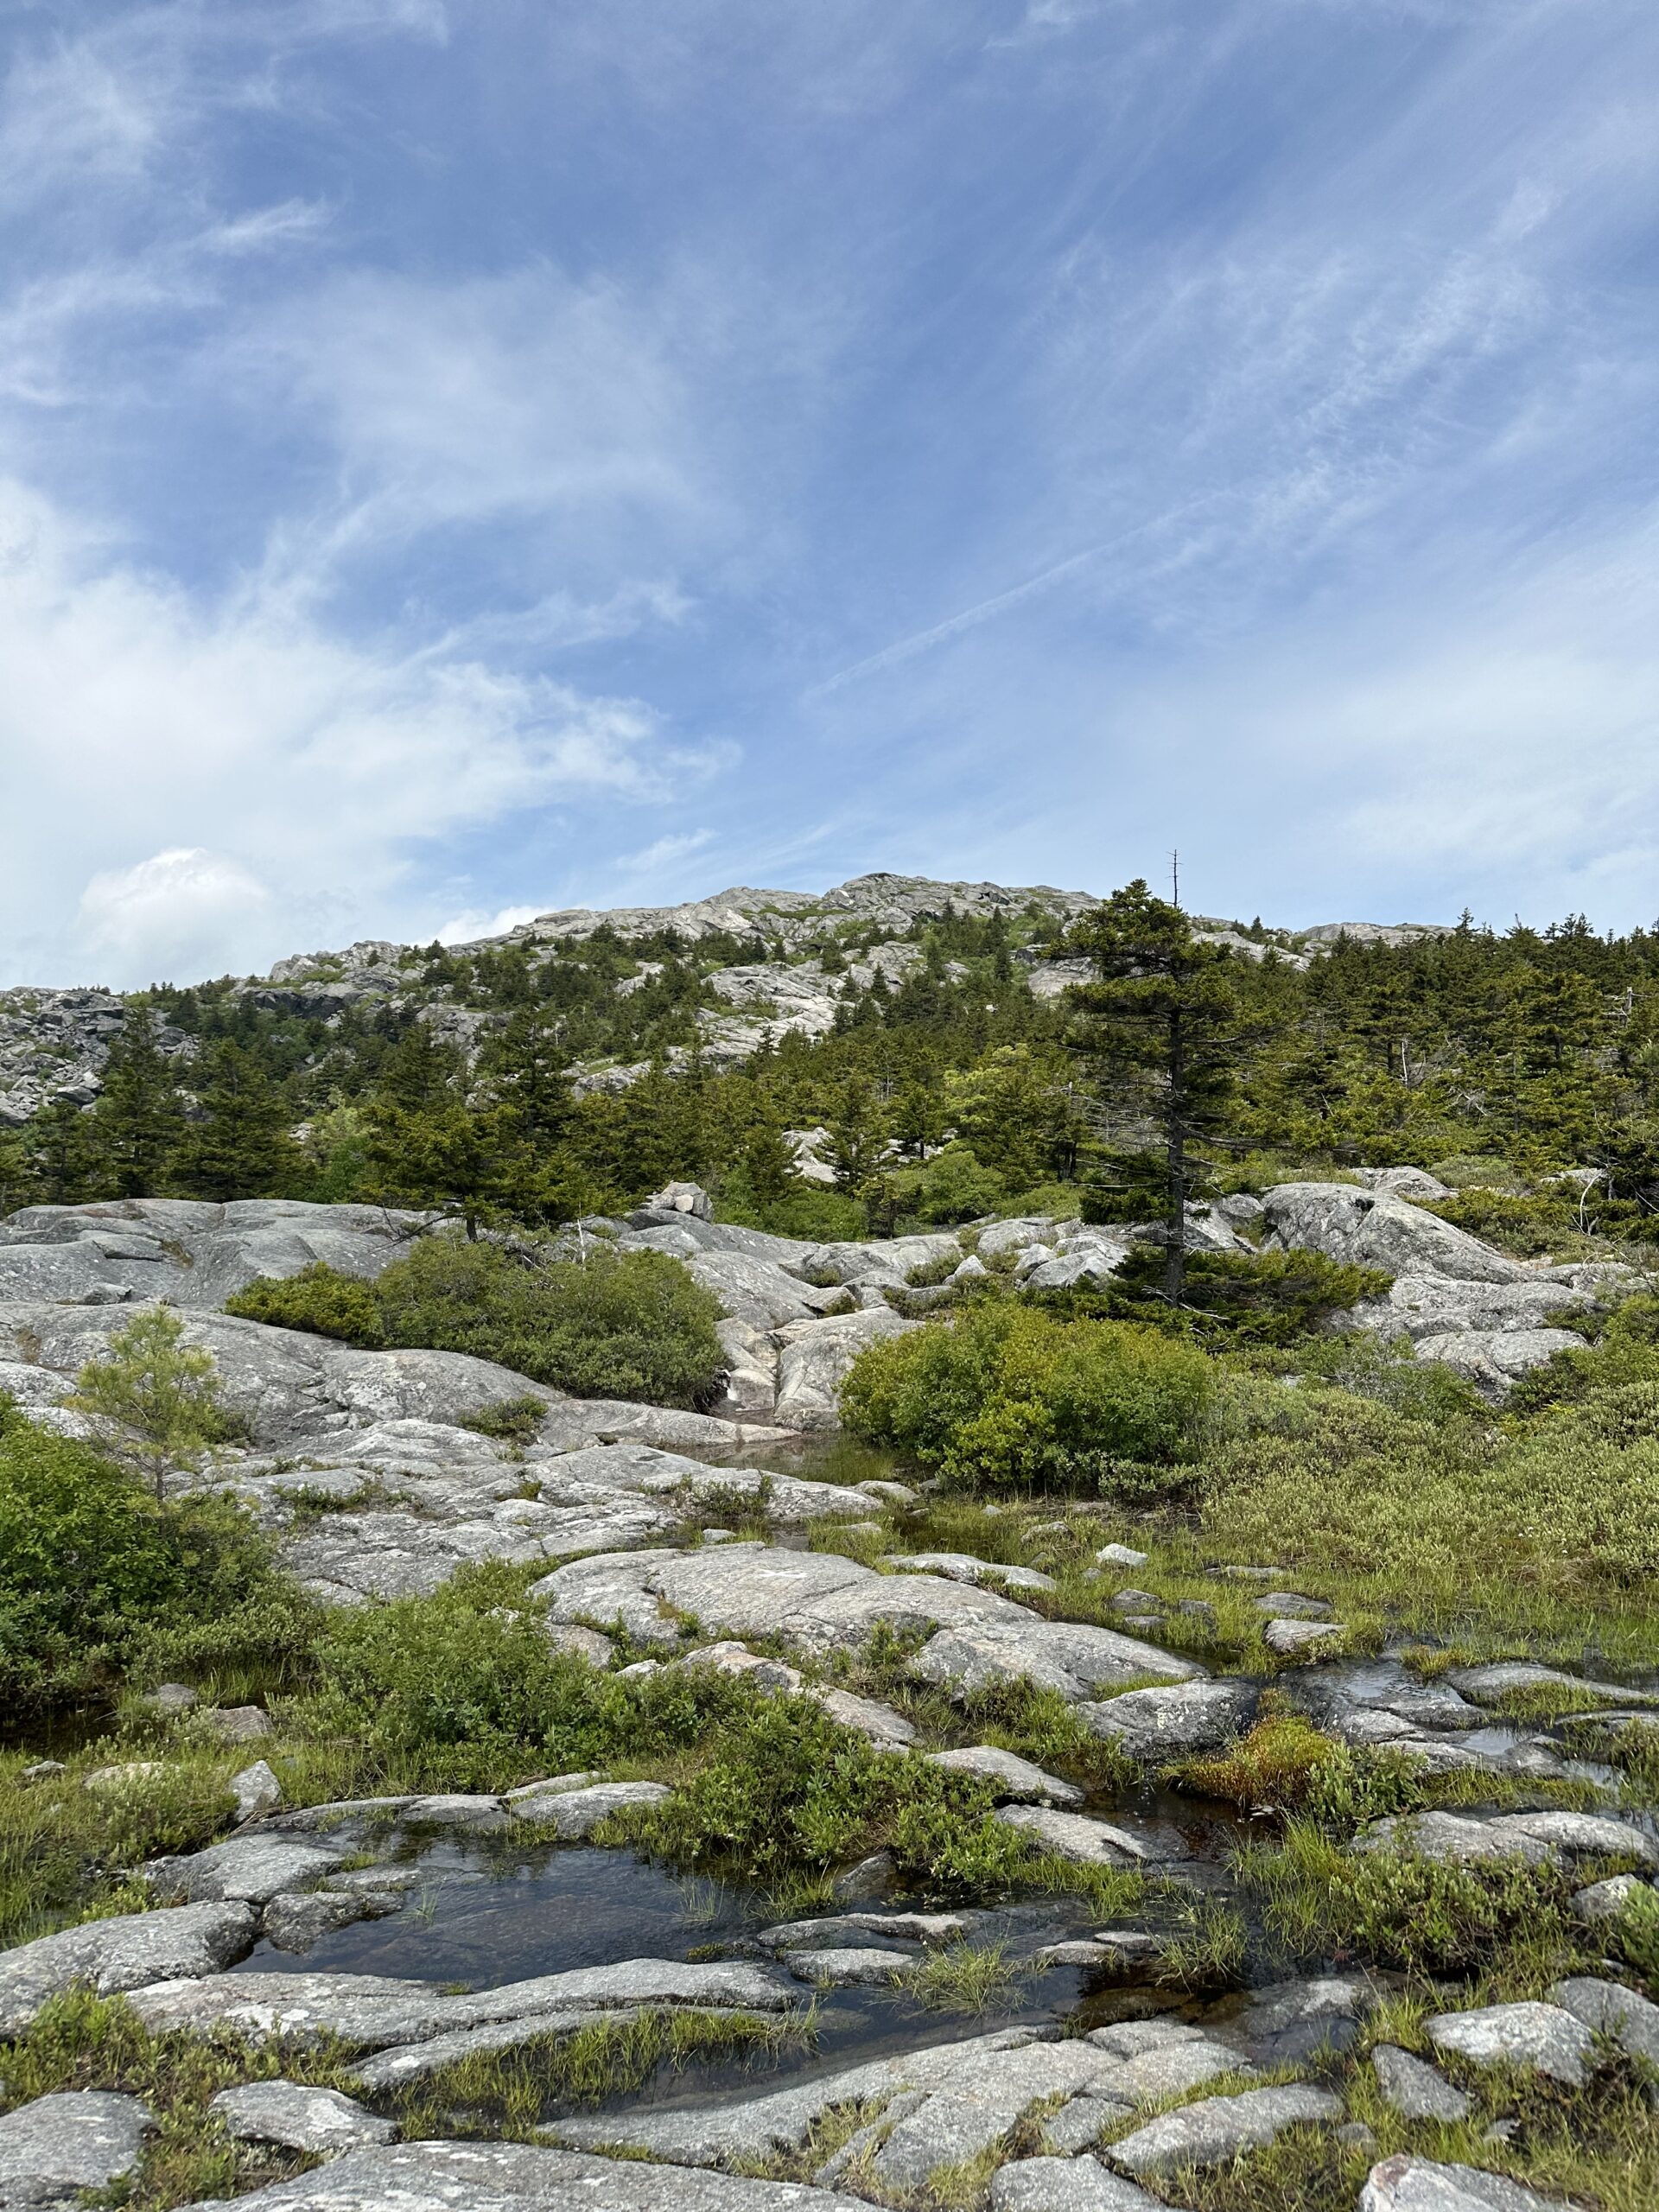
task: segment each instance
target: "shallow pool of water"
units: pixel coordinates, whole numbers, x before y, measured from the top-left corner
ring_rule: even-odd
[[[244,1963],[245,1971],[366,1973],[489,1987],[558,1972],[650,1956],[676,1959],[715,1944],[746,1955],[753,1934],[783,1917],[765,1894],[677,1876],[623,1851],[569,1846],[505,1856],[480,1841],[442,1839],[391,1863],[419,1876],[397,1915],[331,1933],[303,1954],[284,1953],[263,1942]],[[995,2009],[978,2014],[929,2009],[906,1990],[876,1986],[819,1993],[811,2037],[771,2050],[668,2067],[620,2102],[689,2101],[743,2094],[881,2056],[1020,2024],[1056,2027],[1082,2012],[1089,2026],[1153,2011],[1198,2009],[1173,1992],[1105,1985],[1078,1967],[1037,1968],[1028,1961],[1046,1943],[1090,1933],[1098,1919],[1079,1898],[1045,1896],[968,1915],[975,1944],[1003,1943],[1012,1959],[1027,1962],[1015,1991]],[[880,1948],[880,1939],[849,1932],[849,1943]],[[803,2010],[816,1993],[801,1984]]]

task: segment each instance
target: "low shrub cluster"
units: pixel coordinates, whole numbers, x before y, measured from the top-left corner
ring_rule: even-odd
[[[1370,1820],[1402,1812],[1418,1801],[1409,1762],[1389,1755],[1361,1752],[1325,1735],[1300,1713],[1270,1713],[1236,1743],[1216,1755],[1186,1761],[1172,1770],[1171,1777],[1182,1789],[1229,1800],[1254,1815],[1302,1815],[1332,1833],[1348,1836]]]
[[[1511,1859],[1454,1866],[1389,1850],[1356,1853],[1344,1849],[1313,1818],[1291,1821],[1281,1848],[1249,1845],[1235,1862],[1242,1881],[1261,1898],[1269,1930],[1300,1955],[1347,1951],[1380,1966],[1421,1976],[1474,1971],[1516,1942],[1564,1972],[1576,1940],[1566,1910],[1571,1884],[1560,1872]]]
[[[204,1498],[158,1503],[133,1476],[93,1449],[33,1424],[0,1398],[0,1705],[19,1715],[95,1694],[145,1656],[191,1645],[207,1661],[249,1658],[272,1638],[284,1643],[295,1630],[296,1595],[273,1568],[267,1547],[245,1516],[225,1502]]]
[[[711,1669],[673,1669],[626,1681],[550,1647],[539,1616],[518,1603],[521,1576],[497,1565],[462,1572],[432,1596],[333,1615],[316,1649],[316,1688],[296,1710],[301,1729],[318,1740],[347,1739],[360,1748],[365,1774],[409,1788],[498,1789],[537,1773],[583,1770],[683,1749],[721,1726],[748,1700],[742,1686]]]
[[[1148,1242],[1134,1247],[1109,1284],[1096,1288],[1048,1294],[1045,1302],[1058,1312],[1134,1321],[1224,1347],[1282,1346],[1303,1342],[1332,1316],[1386,1294],[1394,1279],[1382,1271],[1337,1262],[1307,1249],[1262,1252],[1193,1252],[1187,1255],[1183,1300],[1173,1306],[1163,1294],[1164,1248]]]
[[[1656,1403],[1645,1388],[1603,1392],[1530,1424],[1502,1431],[1487,1418],[1404,1418],[1385,1402],[1327,1389],[1281,1389],[1270,1407],[1256,1402],[1253,1420],[1208,1453],[1202,1474],[1201,1515],[1205,1529],[1241,1551],[1375,1580],[1421,1614],[1490,1610],[1494,1617],[1537,1615],[1546,1604],[1591,1606],[1614,1597],[1643,1605],[1659,1568],[1659,1437],[1649,1430]]]
[[[677,1865],[727,1871],[741,1878],[770,1883],[831,1866],[880,1847],[890,1850],[900,1872],[937,1891],[980,1894],[1015,1882],[1032,1855],[1023,1837],[989,1817],[995,1798],[984,1783],[914,1759],[883,1755],[806,1699],[763,1699],[722,1732],[714,1758],[667,1802],[626,1819],[628,1833],[644,1848]]]
[[[1155,1496],[1179,1486],[1178,1471],[1196,1456],[1216,1393],[1216,1370],[1202,1352],[1151,1331],[1109,1321],[1066,1321],[1014,1304],[990,1301],[966,1308],[955,1318],[870,1347],[857,1359],[842,1390],[842,1421],[856,1435],[913,1457],[954,1484],[1008,1490],[1097,1488]]]
[[[257,1277],[227,1301],[225,1311],[236,1316],[368,1348],[378,1348],[385,1343],[375,1287],[365,1280],[340,1273],[321,1262],[315,1262],[294,1276],[284,1278]]]
[[[258,1279],[228,1303],[227,1312],[363,1345],[438,1349],[470,1353],[580,1396],[639,1399],[664,1405],[693,1407],[710,1402],[724,1356],[715,1329],[722,1309],[675,1260],[653,1252],[618,1254],[596,1239],[580,1259],[507,1249],[496,1243],[438,1236],[423,1239],[372,1284],[339,1274],[321,1262],[287,1280]]]

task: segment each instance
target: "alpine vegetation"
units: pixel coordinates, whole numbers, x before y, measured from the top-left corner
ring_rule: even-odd
[[[1456,925],[1274,926],[1187,914],[1137,882],[1108,897],[872,875],[823,894],[732,891],[683,908],[548,915],[463,947],[362,945],[188,988],[6,995],[0,1063],[0,2197],[66,2208],[88,2190],[149,2212],[237,2196],[270,2209],[436,2203],[891,2212],[1640,2212],[1659,2187],[1659,938]]]

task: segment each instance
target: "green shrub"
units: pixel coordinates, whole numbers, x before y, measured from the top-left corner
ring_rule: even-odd
[[[541,1259],[490,1243],[436,1236],[421,1240],[372,1285],[315,1263],[291,1279],[257,1279],[227,1304],[228,1313],[370,1347],[385,1345],[467,1351],[580,1396],[639,1398],[664,1405],[694,1406],[711,1401],[724,1357],[715,1328],[721,1307],[672,1257],[652,1252],[617,1254],[598,1239],[589,1243],[584,1261]]]
[[[368,1772],[416,1787],[497,1789],[531,1773],[587,1769],[624,1758],[650,1757],[694,1745],[746,1700],[743,1688],[710,1669],[670,1669],[628,1682],[550,1647],[538,1615],[518,1604],[512,1572],[491,1566],[460,1574],[432,1596],[333,1615],[317,1652],[318,1688],[300,1712],[301,1725],[318,1738],[349,1738],[362,1747]]]
[[[1581,1403],[1595,1394],[1633,1384],[1659,1384],[1659,1299],[1646,1294],[1628,1299],[1615,1310],[1595,1343],[1557,1352],[1548,1363],[1519,1379],[1506,1408],[1512,1419],[1525,1418],[1558,1403]]]
[[[1391,1344],[1376,1332],[1358,1332],[1305,1343],[1296,1348],[1294,1364],[1301,1376],[1323,1380],[1353,1395],[1384,1406],[1408,1421],[1437,1426],[1486,1416],[1484,1404],[1471,1383],[1442,1360],[1417,1360],[1408,1338]]]
[[[1424,1210],[1517,1257],[1546,1256],[1582,1226],[1575,1193],[1571,1199],[1560,1190],[1527,1196],[1481,1185],[1459,1192],[1449,1199],[1427,1202]]]
[[[492,1243],[435,1236],[423,1241],[382,1274],[376,1293],[386,1344],[458,1351],[498,1363],[541,1382],[583,1396],[640,1399],[658,1404],[690,1407],[710,1402],[725,1358],[716,1331],[720,1304],[671,1257],[651,1251],[617,1255],[596,1241],[583,1262],[527,1258]]]
[[[163,1630],[175,1636],[207,1630],[270,1597],[279,1584],[265,1546],[245,1515],[217,1499],[157,1504],[135,1478],[91,1448],[38,1427],[0,1399],[0,1703],[22,1712],[91,1694],[126,1667],[146,1637]]]
[[[488,1437],[522,1445],[535,1440],[549,1409],[546,1402],[532,1395],[526,1395],[480,1407],[458,1415],[458,1425]]]
[[[1065,1322],[1024,1306],[988,1302],[902,1337],[880,1343],[861,1353],[842,1389],[842,1420],[855,1434],[912,1456],[955,1483],[1021,1490],[1046,1485],[1135,1487],[1137,1470],[1168,1468],[1191,1459],[1201,1438],[1215,1394],[1215,1370],[1202,1353],[1151,1331],[1110,1322]]]
[[[365,1280],[337,1272],[324,1262],[316,1262],[289,1278],[257,1277],[226,1302],[225,1312],[238,1317],[371,1348],[385,1343],[375,1287]]]
[[[1030,1853],[1018,1833],[989,1819],[994,1796],[982,1782],[914,1760],[882,1754],[806,1699],[769,1697],[721,1732],[715,1758],[667,1802],[628,1819],[629,1832],[645,1848],[680,1866],[711,1865],[752,1880],[778,1880],[809,1869],[821,1870],[880,1847],[890,1848],[901,1872],[938,1890],[981,1891],[1014,1881]]]
[[[1237,1386],[1249,1417],[1209,1452],[1202,1473],[1203,1525],[1237,1556],[1294,1559],[1305,1566],[1382,1577],[1420,1613],[1474,1605],[1536,1615],[1541,1599],[1595,1605],[1624,1591],[1640,1600],[1659,1567],[1659,1439],[1644,1433],[1623,1445],[1615,1437],[1643,1427],[1647,1400],[1636,1396],[1565,1408],[1510,1435],[1484,1421],[1406,1419],[1385,1403],[1321,1388],[1279,1389],[1273,1396]]]
[[[1235,1861],[1242,1881],[1262,1898],[1268,1928],[1302,1953],[1350,1949],[1380,1965],[1421,1975],[1468,1972],[1489,1962],[1495,1950],[1520,1938],[1541,1952],[1568,1942],[1564,1909],[1570,1885],[1560,1873],[1513,1859],[1469,1866],[1448,1865],[1389,1849],[1357,1853],[1343,1848],[1313,1820],[1291,1820],[1281,1847],[1248,1845]]]
[[[1337,1262],[1309,1250],[1188,1254],[1183,1303],[1173,1308],[1161,1295],[1165,1252],[1160,1244],[1137,1243],[1109,1284],[1096,1291],[1050,1293],[1046,1300],[1059,1309],[1128,1319],[1236,1346],[1289,1344],[1313,1334],[1330,1316],[1387,1294],[1394,1278],[1381,1271]]]
[[[983,1165],[969,1145],[954,1142],[941,1148],[909,1185],[906,1196],[907,1205],[918,1219],[931,1225],[954,1224],[996,1211],[1007,1194],[1004,1179]]]
[[[1459,1154],[1433,1162],[1427,1171],[1455,1192],[1473,1188],[1513,1189],[1517,1179],[1514,1167],[1500,1155]]]
[[[1366,1821],[1408,1808],[1417,1797],[1407,1763],[1388,1755],[1360,1752],[1323,1734],[1305,1716],[1295,1713],[1269,1713],[1233,1745],[1211,1756],[1187,1760],[1173,1770],[1173,1778],[1185,1790],[1228,1800],[1255,1815],[1304,1814],[1333,1832],[1350,1834]]]

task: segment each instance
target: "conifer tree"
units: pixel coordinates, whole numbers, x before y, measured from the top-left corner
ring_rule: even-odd
[[[160,1050],[155,1014],[147,1004],[128,1006],[122,1033],[110,1053],[89,1138],[98,1154],[98,1179],[109,1196],[126,1198],[156,1195],[166,1187],[169,1166],[183,1128],[183,1115],[172,1064]]]
[[[16,1139],[21,1179],[29,1196],[13,1198],[9,1204],[41,1203],[71,1205],[85,1202],[94,1186],[96,1157],[90,1117],[84,1108],[64,1097],[54,1098],[29,1122]]]
[[[289,1130],[290,1112],[285,1098],[251,1052],[228,1039],[213,1046],[198,1078],[201,1119],[188,1125],[175,1149],[171,1173],[173,1185],[188,1195],[222,1202],[238,1198],[285,1196],[304,1175],[305,1158]]]
[[[1139,879],[1073,923],[1067,949],[1090,959],[1096,980],[1071,988],[1079,1016],[1076,1046],[1098,1070],[1111,1111],[1154,1123],[1161,1137],[1157,1152],[1102,1148],[1115,1185],[1109,1200],[1123,1219],[1144,1205],[1160,1213],[1166,1225],[1165,1297],[1178,1303],[1185,1282],[1185,1207],[1206,1146],[1225,1133],[1236,1080],[1240,1010],[1232,962],[1224,949],[1197,942],[1181,910],[1152,894]]]

